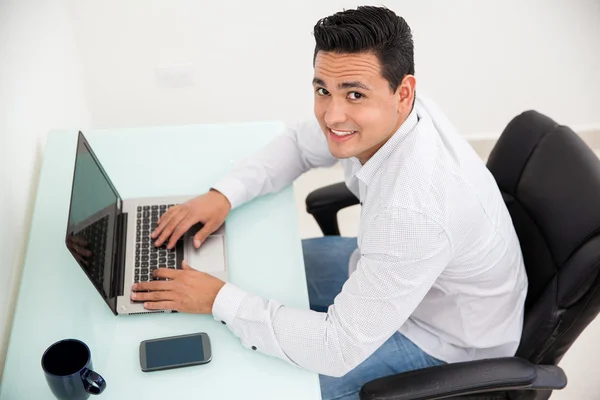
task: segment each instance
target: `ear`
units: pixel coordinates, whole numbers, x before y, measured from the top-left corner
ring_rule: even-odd
[[[413,105],[415,93],[416,83],[416,78],[412,75],[406,75],[403,79],[401,83],[398,88],[399,111],[403,111],[406,112],[411,110]]]

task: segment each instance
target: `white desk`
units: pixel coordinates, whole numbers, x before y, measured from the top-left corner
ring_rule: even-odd
[[[64,241],[71,188],[77,132],[52,132],[48,137],[36,200],[28,247],[0,393],[0,400],[29,400],[53,398],[46,384],[40,361],[43,352],[52,343],[63,338],[77,338],[87,343],[91,350],[95,370],[107,380],[107,387],[99,399],[320,399],[318,375],[244,348],[228,329],[210,316],[179,314],[156,314],[132,316],[114,316],[65,247]],[[233,166],[234,161],[261,147],[284,129],[281,123],[239,124],[140,128],[84,132],[94,150],[122,197],[199,194],[204,192]],[[308,308],[308,300],[293,189],[289,186],[285,191],[258,199],[233,211],[228,218],[228,257],[231,281],[252,293],[275,299],[289,306]],[[140,370],[138,355],[139,344],[143,339],[206,331],[212,340],[213,358],[210,364],[173,370],[145,373]]]

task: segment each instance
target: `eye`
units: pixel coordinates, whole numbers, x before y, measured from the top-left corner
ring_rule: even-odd
[[[317,94],[321,95],[319,96],[324,96],[329,95],[329,92],[324,88],[321,87],[316,89]]]
[[[358,100],[364,97],[364,95],[358,92],[350,92],[348,95],[348,97],[352,100]]]

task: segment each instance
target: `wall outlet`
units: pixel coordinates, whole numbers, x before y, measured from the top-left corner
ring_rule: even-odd
[[[194,65],[191,63],[183,64],[155,67],[155,74],[157,86],[165,88],[180,88],[194,86]]]

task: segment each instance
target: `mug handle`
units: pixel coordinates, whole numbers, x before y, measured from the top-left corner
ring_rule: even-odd
[[[82,374],[82,378],[85,390],[89,393],[97,395],[103,392],[106,387],[106,382],[102,376],[91,370],[86,368],[84,373]]]

